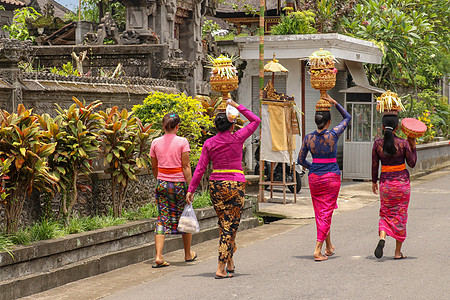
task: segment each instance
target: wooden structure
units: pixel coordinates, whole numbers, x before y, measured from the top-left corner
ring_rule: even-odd
[[[293,128],[298,128],[297,119],[292,116],[295,114],[294,107],[295,103],[294,100],[284,100],[264,99],[261,104],[268,106],[268,110],[272,106],[279,106],[283,107],[283,115],[278,115],[278,119],[284,120],[285,140],[288,147],[289,157],[288,162],[278,158],[278,159],[274,157],[273,161],[268,158],[264,158],[263,151],[260,156],[260,162],[259,201],[265,203],[264,186],[270,186],[270,198],[273,198],[273,187],[276,186],[282,187],[283,191],[283,204],[286,204],[286,188],[289,186],[293,186],[294,190],[294,203],[296,203],[297,185],[295,173],[295,159],[293,155],[295,148],[291,147],[296,144],[292,135],[300,133]],[[282,163],[282,181],[274,181],[274,167],[276,163]],[[286,182],[286,163],[290,163],[290,169],[293,173],[292,182]],[[264,170],[266,161],[270,161],[270,174],[269,172],[270,181],[265,180],[265,172]],[[263,112],[264,108],[262,106],[261,110],[262,114],[262,118],[267,119],[267,116]],[[262,149],[263,138],[261,136],[261,145],[260,149]],[[263,122],[261,126],[267,125],[267,122]],[[271,131],[275,129],[271,126],[269,130]],[[270,122],[268,122],[269,126]]]

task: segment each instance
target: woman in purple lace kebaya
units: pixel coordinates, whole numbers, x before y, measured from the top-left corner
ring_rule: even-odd
[[[317,230],[317,240],[314,252],[314,261],[321,261],[327,260],[329,256],[334,255],[335,246],[332,245],[330,235],[331,220],[333,212],[337,207],[337,199],[339,192],[341,183],[339,167],[337,163],[337,142],[340,136],[345,130],[351,119],[350,114],[338,103],[328,95],[326,100],[335,106],[344,118],[337,126],[328,131],[331,121],[330,111],[316,111],[315,118],[315,122],[317,126],[317,130],[305,136],[298,158],[298,163],[309,170],[308,180],[315,214],[315,218]],[[307,152],[311,152],[313,159],[312,163],[306,160]],[[325,250],[325,255],[322,254],[322,247],[325,240],[326,245]]]
[[[409,173],[405,165],[405,161],[412,169],[415,165],[417,159],[415,142],[415,138],[402,139],[394,135],[399,123],[399,119],[397,115],[389,115],[385,114],[382,119],[382,123],[384,131],[384,138],[378,139],[374,142],[372,153],[372,190],[376,195],[378,190],[378,177],[379,163],[381,160],[381,170],[379,190],[380,192],[380,199],[379,242],[373,254],[380,259],[383,255],[383,250],[385,243],[385,237],[388,235],[396,239],[396,245],[394,259],[401,259],[406,258],[401,251],[402,245],[406,237],[406,226],[408,214],[407,214],[411,190],[410,186]]]
[[[247,118],[250,122],[247,126],[233,133],[234,127],[234,122],[229,121],[225,113],[218,113],[215,118],[214,123],[219,132],[213,137],[205,141],[202,150],[201,155],[188,190],[186,198],[188,203],[192,203],[194,195],[193,194],[197,188],[209,162],[212,162],[213,170],[210,179],[209,189],[212,202],[218,217],[218,223],[220,232],[219,245],[219,254],[218,265],[215,278],[220,279],[233,277],[234,269],[233,253],[237,250],[235,241],[236,233],[238,229],[242,210],[244,204],[245,178],[242,166],[242,154],[243,144],[246,139],[251,136],[260,124],[260,119],[249,110],[242,105],[240,105],[229,99],[227,103],[235,108]]]

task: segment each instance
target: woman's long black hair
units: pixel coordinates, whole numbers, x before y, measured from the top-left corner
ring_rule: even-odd
[[[330,119],[331,119],[331,115],[330,111],[316,111],[315,118],[315,122],[319,130],[322,130]]]
[[[384,127],[384,136],[383,153],[390,156],[394,155],[397,151],[394,140],[394,133],[393,131],[398,127],[399,119],[397,115],[384,115],[382,119],[382,124]]]

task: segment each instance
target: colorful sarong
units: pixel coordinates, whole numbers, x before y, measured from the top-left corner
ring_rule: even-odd
[[[315,218],[317,230],[317,241],[324,242],[330,231],[332,215],[335,208],[337,210],[337,199],[341,184],[340,175],[330,172],[323,175],[318,175],[311,173],[308,177],[309,185],[315,214]]]
[[[407,212],[410,199],[410,194],[411,190],[409,181],[387,180],[380,183],[380,203],[381,201],[380,210],[379,231],[385,231],[387,235],[392,237],[401,242],[405,241],[406,235],[406,225],[408,216]]]
[[[241,215],[244,204],[245,182],[211,180],[209,184],[211,199],[218,218],[218,224],[220,232],[219,243],[219,261],[225,263],[232,258],[233,254],[237,249],[235,241],[236,233],[238,229]]]
[[[156,205],[157,203],[159,213],[155,230],[155,234],[182,234],[177,229],[179,219],[186,204],[186,195],[188,186],[186,182],[171,182],[158,179],[156,186]]]

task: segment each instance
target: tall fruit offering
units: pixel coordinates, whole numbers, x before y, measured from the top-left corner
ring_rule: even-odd
[[[238,88],[238,84],[239,82],[237,74],[237,70],[233,63],[233,59],[223,55],[218,56],[220,57],[215,58],[208,56],[209,59],[212,65],[211,67],[212,69],[211,73],[210,82],[212,90],[222,93],[223,100],[221,104],[218,109],[225,109],[226,104],[226,100],[230,98],[229,92],[234,90]]]
[[[336,80],[337,69],[335,67],[335,59],[331,52],[321,49],[320,50],[313,52],[309,59],[308,63],[310,67],[309,71],[310,77],[311,86],[315,89],[320,90],[320,99],[316,105],[316,111],[330,111],[331,104],[326,100],[324,100],[328,89],[331,89],[335,86]]]

